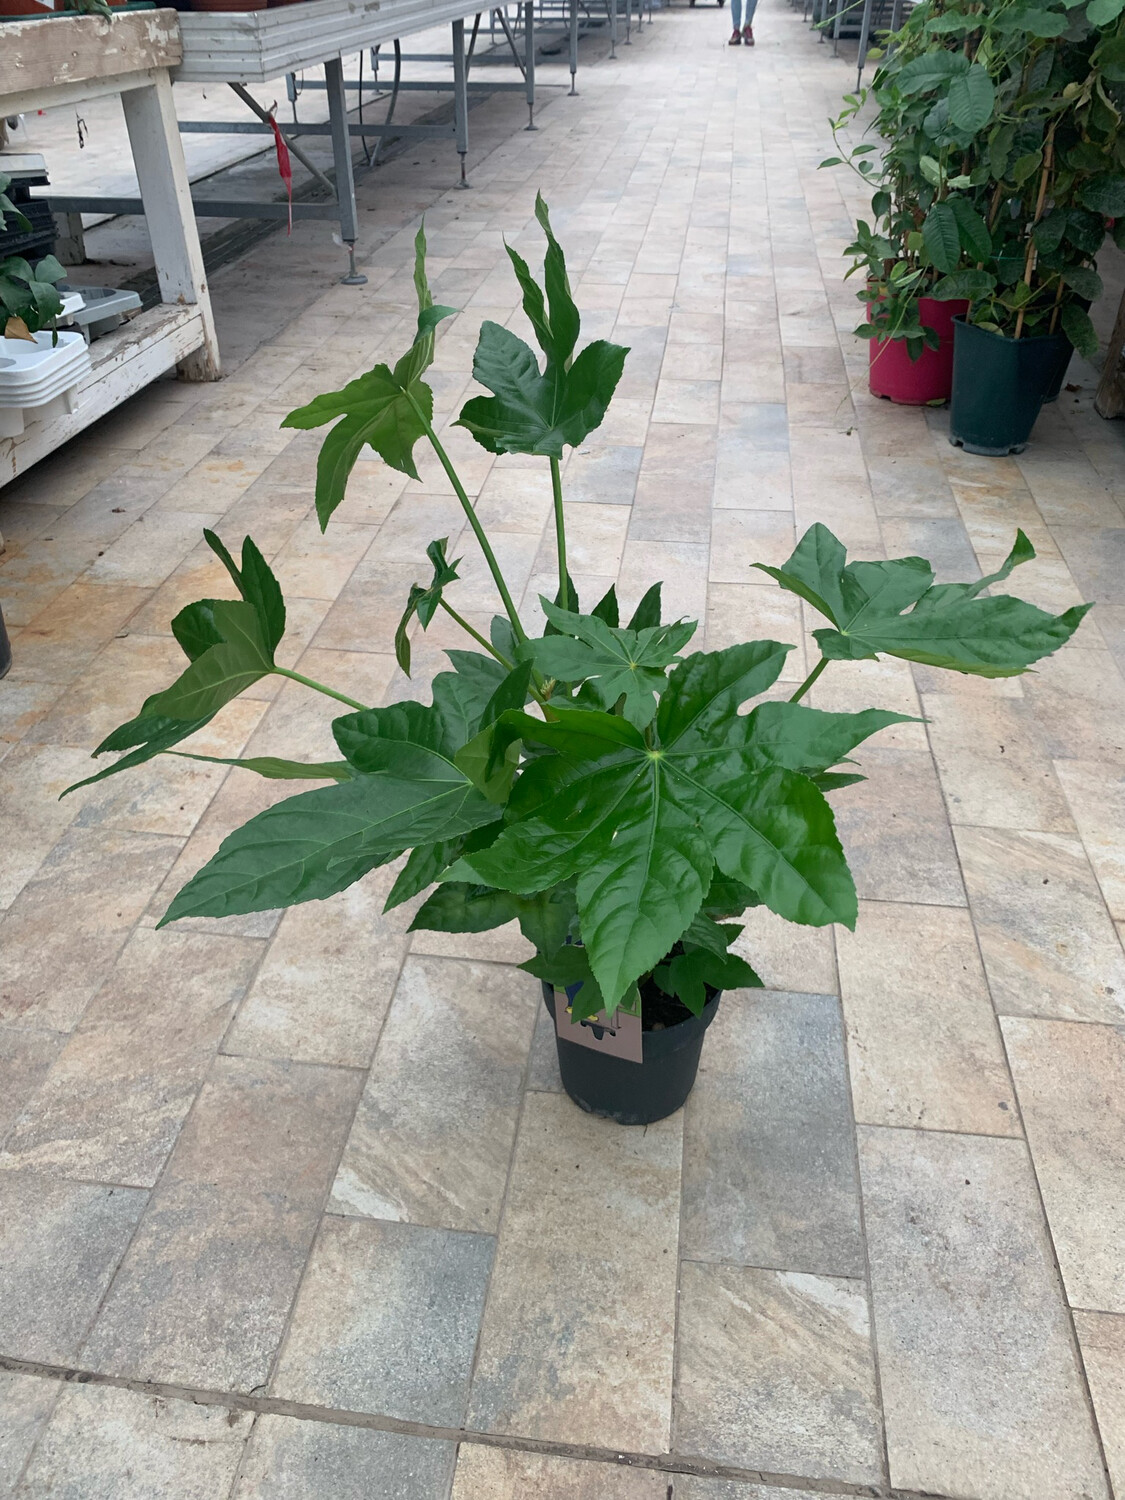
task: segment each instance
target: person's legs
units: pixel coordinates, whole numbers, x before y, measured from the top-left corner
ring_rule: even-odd
[[[748,45],[754,45],[754,40],[752,24],[758,0],[745,0],[744,13],[742,4],[740,2],[740,15],[742,19],[742,32],[743,42]]]
[[[743,0],[731,0],[731,15],[733,30],[729,45],[740,45],[742,38],[742,22]],[[746,0],[747,5],[754,3],[754,0]]]

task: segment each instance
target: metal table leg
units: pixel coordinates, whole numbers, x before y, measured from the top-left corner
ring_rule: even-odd
[[[457,151],[460,157],[460,179],[458,187],[468,189],[466,165],[468,146],[468,107],[467,68],[464,44],[464,19],[452,22],[453,69],[454,75],[454,121]]]
[[[529,115],[529,121],[526,131],[534,131],[538,128],[534,122],[535,50],[534,0],[528,0],[524,7],[525,41],[525,60],[524,67]]]
[[[355,264],[355,244],[358,237],[358,222],[343,72],[342,58],[338,57],[325,62],[325,79],[335,171],[335,187],[341,234],[349,254],[349,272],[341,279],[345,285],[361,285],[367,282],[366,276],[357,272]]]
[[[609,15],[611,48],[610,59],[615,60],[618,31],[618,0],[606,0]]]
[[[577,96],[576,81],[575,83],[578,64],[578,0],[569,0],[569,63],[571,79],[570,97]]]
[[[873,5],[873,0],[864,0],[861,23],[857,61],[857,92],[860,87],[869,44]]]

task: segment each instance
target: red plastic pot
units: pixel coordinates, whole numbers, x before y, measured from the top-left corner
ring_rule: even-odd
[[[873,394],[900,404],[920,405],[949,400],[952,389],[953,355],[953,317],[967,313],[969,302],[961,300],[942,301],[922,296],[919,300],[920,323],[938,332],[940,344],[937,349],[924,348],[918,361],[911,361],[905,340],[869,340],[869,388]]]

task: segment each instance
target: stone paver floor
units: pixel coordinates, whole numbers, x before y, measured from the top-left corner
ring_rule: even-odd
[[[725,12],[664,12],[619,62],[586,66],[580,99],[553,98],[528,136],[517,99],[476,111],[472,193],[446,192],[454,167],[399,159],[364,188],[368,287],[340,288],[322,227],[301,226],[215,278],[229,377],[213,388],[162,383],[0,495],[0,597],[14,631],[15,667],[0,689],[0,1141],[0,1495],[102,1500],[750,1500],[921,1492],[983,1500],[1102,1500],[1125,1493],[1125,961],[1114,921],[1125,921],[1125,477],[1122,430],[1094,417],[1087,388],[1046,412],[1024,457],[980,461],[947,445],[943,414],[889,407],[867,397],[840,255],[858,199],[842,176],[815,170],[829,146],[825,120],[851,76],[779,0],[764,0],[754,54],[725,48]],[[445,636],[418,637],[413,689],[395,671],[390,634],[427,542],[446,533],[466,561],[459,606],[480,623],[493,601],[434,464],[416,485],[367,460],[324,538],[310,515],[317,437],[277,429],[285,411],[402,348],[412,321],[409,242],[426,209],[436,297],[465,308],[440,341],[434,384],[444,419],[460,405],[479,319],[515,316],[501,235],[537,254],[531,209],[542,185],[568,251],[588,336],[611,335],[634,349],[611,417],[566,469],[577,586],[590,597],[614,579],[628,603],[658,576],[673,608],[702,618],[712,647],[752,634],[800,639],[800,607],[747,565],[782,560],[808,523],[825,520],[862,556],[926,553],[949,578],[995,567],[1021,525],[1041,554],[1017,581],[1042,606],[1099,601],[1073,643],[1028,677],[992,684],[889,663],[834,667],[812,701],[926,714],[880,735],[862,755],[872,780],[835,799],[863,902],[857,933],[790,929],[755,912],[741,941],[771,988],[725,999],[686,1110],[648,1130],[622,1130],[584,1116],[561,1094],[535,983],[519,972],[520,935],[408,936],[404,912],[381,916],[385,871],[325,905],[153,931],[170,895],[233,825],[288,789],[217,767],[168,760],[57,803],[98,739],[171,675],[174,610],[226,585],[199,532],[256,536],[293,599],[286,660],[370,702],[424,689]],[[452,435],[508,573],[534,601],[553,568],[543,473],[523,462],[496,461]],[[251,692],[207,733],[213,752],[329,756],[328,713],[292,682]]]

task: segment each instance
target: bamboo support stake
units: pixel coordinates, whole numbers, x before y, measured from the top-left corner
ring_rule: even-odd
[[[1053,147],[1056,122],[1053,122],[1048,133],[1041,177],[1031,231],[1039,221],[1045,200],[1048,180],[1053,167]],[[1023,282],[1030,288],[1037,255],[1034,239],[1030,230]],[[1021,337],[1025,314],[1025,306],[1020,308],[1017,317],[1015,336],[1017,340]]]

